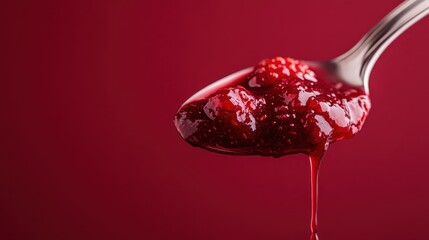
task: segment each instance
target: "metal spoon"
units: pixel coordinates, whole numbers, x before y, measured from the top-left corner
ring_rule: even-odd
[[[364,88],[367,93],[369,92],[369,79],[370,73],[376,61],[389,44],[393,42],[399,35],[415,23],[424,17],[429,14],[429,0],[407,0],[395,8],[387,15],[360,40],[355,46],[345,53],[336,58],[325,61],[303,61],[312,68],[320,78],[341,82],[345,82],[353,86]],[[198,92],[188,99],[183,105],[193,101],[201,99],[213,93],[218,89],[224,86],[230,86],[246,77],[253,70],[253,66],[239,71],[225,77],[209,85]]]

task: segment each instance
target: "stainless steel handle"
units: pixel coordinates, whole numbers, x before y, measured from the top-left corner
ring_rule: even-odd
[[[349,51],[333,60],[333,62],[339,65],[340,74],[346,76],[351,76],[347,79],[356,79],[356,85],[362,85],[362,80],[365,88],[368,92],[368,84],[370,72],[378,58],[391,42],[396,39],[399,35],[415,23],[424,17],[429,14],[429,0],[408,0],[405,1],[393,10],[386,16],[374,27],[351,49]]]

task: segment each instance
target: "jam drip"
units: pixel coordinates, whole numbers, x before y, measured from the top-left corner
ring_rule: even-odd
[[[318,178],[320,165],[322,157],[324,153],[324,151],[317,153],[316,152],[311,155],[309,155],[310,164],[311,188],[311,218],[310,227],[311,233],[310,240],[317,240],[319,239],[317,233],[317,220],[318,198]]]

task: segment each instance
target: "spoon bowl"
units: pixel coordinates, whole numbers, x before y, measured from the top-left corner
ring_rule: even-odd
[[[242,80],[252,72],[253,68],[254,67],[249,67],[236,72],[222,78],[212,83],[200,90],[185,101],[182,105],[183,106],[191,102],[206,98],[208,96],[216,92],[217,89],[228,87],[234,85],[234,83],[238,82]]]

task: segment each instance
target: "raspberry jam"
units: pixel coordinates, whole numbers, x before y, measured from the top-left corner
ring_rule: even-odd
[[[205,98],[188,103],[181,107],[175,117],[174,123],[182,137],[191,144],[208,150],[241,155],[258,155],[278,157],[289,154],[298,153],[310,154],[316,151],[324,151],[330,143],[343,139],[350,138],[360,130],[368,113],[370,106],[369,98],[362,89],[348,86],[342,83],[332,83],[318,79],[314,72],[306,65],[294,59],[277,57],[273,59],[267,59],[260,62],[249,75],[231,85],[219,89]]]
[[[207,94],[186,102],[179,110],[175,117],[174,122],[181,136],[192,145],[216,152],[239,155],[257,155],[277,157],[297,153],[303,153],[309,156],[311,167],[311,194],[312,198],[311,239],[317,239],[316,229],[317,199],[317,180],[320,161],[329,144],[339,140],[350,138],[360,130],[367,116],[371,104],[368,96],[363,89],[350,86],[340,82],[335,82],[319,79],[310,67],[296,59],[278,57],[261,61],[252,71],[226,84],[221,84]]]

